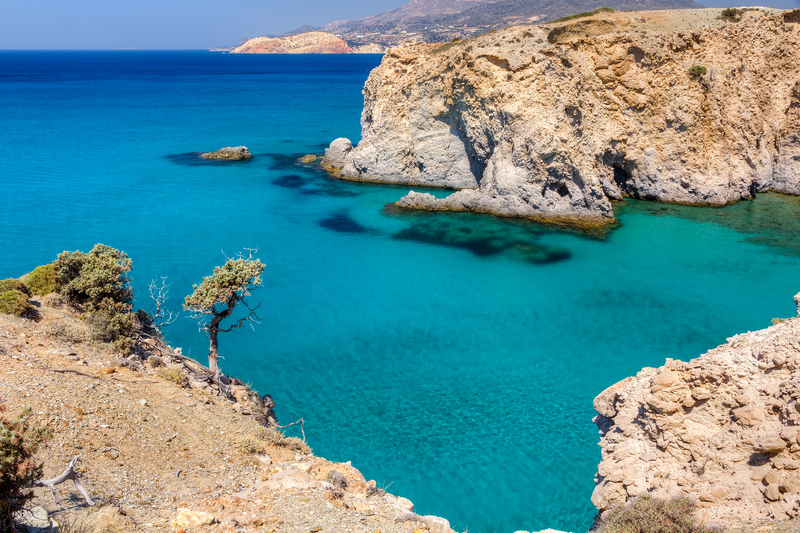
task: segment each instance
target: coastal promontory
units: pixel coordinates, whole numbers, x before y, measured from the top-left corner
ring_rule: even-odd
[[[547,25],[510,27],[468,40],[439,44],[409,44],[390,50],[365,84],[361,142],[342,156],[343,140],[324,164],[337,176],[343,179],[461,189],[445,198],[413,192],[397,203],[402,208],[471,211],[546,220],[599,224],[613,222],[612,202],[628,197],[697,205],[724,205],[747,199],[764,190],[800,195],[800,31],[797,13],[759,7],[727,11],[716,9],[636,12],[603,12]]]

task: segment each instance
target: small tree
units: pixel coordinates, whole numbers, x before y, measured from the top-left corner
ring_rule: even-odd
[[[204,331],[210,339],[209,367],[212,372],[218,374],[218,333],[240,328],[248,322],[255,322],[259,319],[255,312],[260,306],[251,307],[245,298],[251,296],[250,291],[262,284],[261,275],[265,265],[258,259],[253,259],[252,254],[257,250],[250,250],[247,258],[242,254],[235,258],[229,259],[222,267],[215,267],[212,275],[205,277],[200,285],[193,285],[193,293],[185,298],[183,308],[191,313],[192,318],[198,320],[200,331]],[[226,328],[221,327],[221,322],[232,314],[236,306],[240,303],[249,310],[249,314]]]

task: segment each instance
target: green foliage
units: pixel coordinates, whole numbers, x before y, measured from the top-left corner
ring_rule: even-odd
[[[721,15],[722,19],[732,22],[740,22],[743,14],[741,11],[735,8],[729,8],[722,10]]]
[[[707,68],[703,66],[697,65],[695,65],[688,69],[688,73],[693,76],[700,76],[704,75],[707,71]]]
[[[589,12],[585,12],[577,14],[570,16],[564,17],[551,21],[551,23],[555,23],[562,22],[595,15],[602,12],[614,12],[614,9],[607,7],[603,7],[596,10]]]
[[[30,288],[33,295],[42,296],[55,292],[60,289],[56,279],[56,272],[54,264],[46,264],[38,267],[31,272],[27,274],[22,278]]]
[[[646,495],[629,504],[612,510],[607,518],[603,520],[598,529],[598,533],[710,533],[714,531],[695,522],[692,514],[695,509],[695,502],[687,497],[680,497],[669,500],[654,499]]]
[[[27,316],[33,312],[34,308],[28,301],[31,292],[28,286],[20,280],[16,279],[7,279],[5,280],[0,280],[0,314],[8,314],[22,317]]]
[[[259,259],[240,258],[230,259],[221,267],[215,267],[213,274],[204,278],[200,285],[193,285],[193,293],[185,298],[184,309],[199,315],[220,315],[232,304],[250,295],[249,291],[262,284],[261,275],[265,266]]]
[[[25,488],[42,476],[42,467],[32,459],[39,446],[49,435],[47,428],[42,426],[33,426],[30,419],[32,410],[28,408],[13,418],[7,418],[4,413],[0,418],[0,531],[9,532],[17,531],[14,521],[14,514],[23,508],[28,501],[33,498],[32,490]],[[0,410],[5,411],[4,407],[0,405]]]
[[[102,312],[96,312],[87,316],[85,321],[89,329],[90,337],[94,340],[106,342],[118,341],[121,338],[129,337],[134,331],[134,313],[119,313],[113,314]]]
[[[61,291],[71,302],[84,305],[93,311],[101,310],[112,313],[131,311],[133,294],[127,274],[132,268],[132,262],[125,253],[102,244],[97,244],[88,254],[78,251],[61,253],[53,264],[56,272],[56,281],[61,287]]]

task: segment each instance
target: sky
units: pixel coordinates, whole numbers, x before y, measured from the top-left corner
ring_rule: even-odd
[[[97,0],[0,0],[0,49],[200,49],[235,45],[242,39],[268,34],[281,34],[304,25],[319,26],[335,20],[357,19],[403,5],[407,0]],[[755,4],[787,9],[800,8],[800,0],[756,0]],[[735,0],[698,0],[708,7],[727,7],[739,5]]]

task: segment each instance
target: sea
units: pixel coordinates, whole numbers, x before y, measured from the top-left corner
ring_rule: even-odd
[[[281,425],[303,418],[305,435],[316,455],[351,464],[387,491],[411,499],[418,514],[445,516],[456,530],[483,533],[552,529],[586,533],[596,514],[590,501],[600,452],[592,402],[602,390],[644,368],[696,357],[736,334],[769,326],[772,319],[797,315],[792,298],[800,289],[800,199],[771,194],[723,208],[690,207],[631,200],[615,205],[618,225],[591,232],[476,214],[399,212],[390,206],[412,187],[336,181],[317,167],[297,162],[304,154],[319,154],[337,136],[359,141],[364,82],[380,55],[316,56],[231,55],[202,51],[107,51],[19,52],[0,53],[0,278],[17,277],[51,261],[63,250],[88,250],[100,242],[125,251],[132,259],[136,306],[151,311],[148,283],[167,277],[170,309],[180,318],[165,330],[169,343],[204,362],[209,341],[180,307],[185,296],[220,263],[249,248],[266,264],[262,286],[251,293],[254,306],[260,303],[258,324],[220,335],[221,368],[274,398]],[[197,153],[246,144],[254,156],[249,162],[205,162]],[[299,425],[286,430],[299,437]]]

